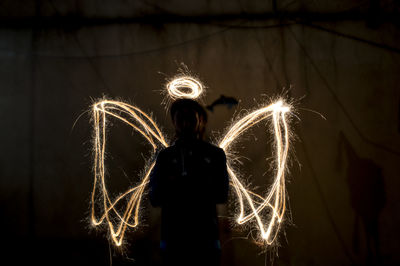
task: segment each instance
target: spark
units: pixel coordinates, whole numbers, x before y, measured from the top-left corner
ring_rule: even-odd
[[[236,220],[239,225],[254,221],[259,230],[261,239],[269,246],[273,243],[279,231],[286,209],[285,173],[288,155],[290,134],[286,115],[290,112],[290,106],[279,100],[273,103],[255,110],[251,112],[232,124],[217,145],[227,153],[227,168],[230,178],[230,183],[236,195],[239,206],[239,213]],[[109,117],[115,118],[130,126],[147,140],[151,146],[154,153],[158,150],[169,146],[160,129],[152,118],[137,107],[119,101],[103,100],[93,105],[94,137],[94,182],[91,200],[91,220],[94,227],[103,224],[108,225],[111,238],[116,246],[121,246],[127,229],[137,227],[139,223],[139,215],[143,194],[149,181],[149,176],[156,162],[151,162],[145,170],[140,182],[120,195],[116,199],[112,200],[106,187],[106,171],[105,166],[107,122]],[[245,186],[240,180],[241,175],[233,170],[234,157],[230,156],[233,144],[248,130],[265,119],[271,119],[274,138],[275,172],[273,182],[268,189],[268,193],[264,196],[255,193]],[[168,83],[166,87],[169,94],[173,99],[182,98],[188,98],[195,99],[201,95],[203,88],[200,82],[190,77],[180,77]],[[128,203],[122,213],[117,206],[125,198]],[[101,213],[97,215],[96,204],[100,193]],[[189,87],[189,92],[181,90]],[[263,213],[267,208],[267,216]]]

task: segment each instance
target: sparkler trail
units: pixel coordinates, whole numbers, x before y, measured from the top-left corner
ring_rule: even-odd
[[[227,166],[231,185],[236,194],[240,212],[237,219],[237,224],[244,224],[253,220],[260,231],[260,236],[267,245],[271,245],[275,240],[282,222],[286,207],[285,173],[289,147],[289,129],[286,115],[290,112],[290,106],[280,100],[251,112],[232,124],[218,144],[227,154]],[[93,105],[94,135],[94,182],[91,200],[91,221],[94,226],[98,226],[104,223],[108,225],[111,238],[117,246],[121,246],[127,229],[137,227],[139,223],[139,214],[142,197],[149,180],[149,176],[155,162],[150,163],[138,185],[129,189],[112,201],[106,187],[105,173],[106,133],[107,120],[109,116],[117,119],[130,126],[147,140],[152,147],[154,154],[158,149],[167,148],[168,144],[161,131],[152,118],[137,107],[119,101],[103,100]],[[272,119],[274,139],[275,161],[276,167],[273,182],[265,196],[258,195],[243,185],[232,166],[234,160],[230,152],[234,143],[249,129],[265,119]],[[200,82],[190,77],[180,77],[167,84],[166,89],[172,99],[187,98],[195,99],[201,95],[203,88]],[[122,213],[117,207],[123,198],[128,202]],[[96,214],[96,201],[99,197],[101,201],[101,215]]]
[[[127,227],[136,227],[139,223],[139,212],[142,196],[146,185],[149,181],[149,176],[154,164],[153,162],[145,173],[139,185],[128,190],[112,202],[106,188],[105,175],[105,160],[107,115],[117,118],[130,126],[144,137],[152,146],[154,153],[158,147],[169,147],[156,123],[146,114],[138,108],[118,101],[103,100],[93,106],[93,111],[95,135],[94,146],[95,151],[94,172],[94,183],[92,193],[91,220],[93,225],[97,226],[105,222],[107,223],[110,231],[111,238],[117,246],[121,246]],[[103,213],[99,219],[96,215],[96,200],[97,190],[100,190],[103,206]],[[130,195],[129,201],[122,216],[115,207],[121,200]],[[119,219],[119,222],[115,222],[115,218],[112,218],[110,212]]]
[[[167,84],[166,88],[171,98],[175,99],[182,98],[196,99],[197,98],[203,93],[203,87],[201,83],[192,77],[184,76],[174,79]],[[190,92],[185,92],[188,90]]]
[[[290,111],[290,107],[285,105],[281,100],[277,102],[256,110],[245,116],[237,122],[232,125],[226,134],[218,144],[229,155],[229,146],[242,134],[253,126],[265,119],[272,117],[275,137],[276,174],[272,185],[268,194],[265,198],[245,188],[238,178],[231,166],[232,159],[228,160],[228,172],[231,179],[231,183],[237,195],[240,209],[239,217],[237,219],[238,224],[243,224],[254,218],[260,231],[260,236],[268,245],[272,244],[276,237],[286,209],[285,180],[285,172],[289,146],[289,132],[285,114]],[[269,222],[263,223],[264,218],[260,214],[266,207],[270,208]],[[246,215],[246,209],[250,209],[250,213]],[[282,133],[282,126],[284,132]]]

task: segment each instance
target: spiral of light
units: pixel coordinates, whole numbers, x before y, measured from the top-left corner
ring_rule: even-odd
[[[185,77],[181,77],[174,79],[167,84],[166,87],[168,93],[172,99],[186,98],[191,99],[195,99],[199,97],[203,92],[203,87],[201,83],[197,80],[193,78],[188,76],[183,76]]]

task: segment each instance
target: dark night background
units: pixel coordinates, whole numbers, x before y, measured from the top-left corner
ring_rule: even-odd
[[[161,211],[153,209],[145,200],[143,214],[143,225],[136,232],[129,231],[124,252],[109,246],[105,232],[92,229],[88,221],[91,186],[93,181],[91,144],[92,128],[90,113],[84,113],[95,100],[105,96],[134,103],[154,116],[170,137],[173,133],[160,93],[167,79],[176,74],[182,62],[208,86],[204,104],[210,104],[222,94],[240,99],[240,104],[231,109],[219,105],[209,116],[208,137],[223,131],[234,114],[281,93],[283,88],[297,101],[297,117],[291,120],[296,138],[293,143],[288,187],[292,222],[288,221],[280,234],[278,256],[268,251],[267,259],[251,240],[244,239],[248,232],[231,228],[226,218],[221,219],[221,235],[223,246],[223,265],[271,265],[270,258],[274,257],[274,265],[400,265],[400,193],[399,161],[400,157],[400,17],[400,2],[391,0],[325,1],[301,0],[273,1],[174,0],[162,1],[36,0],[13,1],[1,0],[0,5],[0,112],[1,123],[0,196],[1,253],[2,265],[16,265],[36,262],[40,265],[159,265],[158,243]],[[127,127],[115,122],[110,130],[109,171],[112,177],[111,190],[117,193],[136,181],[148,154],[148,145]],[[265,185],[268,180],[270,145],[265,127],[259,127],[237,147],[248,171],[255,185]],[[325,120],[306,109],[314,110],[326,116]]]

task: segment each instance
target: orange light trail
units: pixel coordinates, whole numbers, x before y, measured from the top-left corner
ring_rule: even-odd
[[[227,153],[227,166],[231,185],[237,197],[240,211],[236,220],[239,225],[254,221],[260,232],[260,236],[267,245],[271,245],[276,238],[286,210],[286,204],[285,173],[289,147],[289,138],[290,134],[286,115],[290,112],[290,106],[281,100],[251,112],[232,124],[217,145]],[[139,184],[127,190],[115,199],[111,199],[106,187],[105,161],[106,149],[106,130],[108,117],[113,117],[130,126],[147,140],[152,147],[153,153],[169,146],[163,134],[151,117],[137,107],[119,101],[103,100],[93,105],[94,135],[94,182],[91,200],[91,221],[94,226],[104,224],[108,225],[111,238],[116,246],[121,246],[127,229],[137,227],[139,223],[139,215],[142,197],[149,180],[149,176],[154,166],[154,161],[146,168]],[[233,144],[249,129],[265,119],[272,119],[274,143],[275,172],[273,182],[268,189],[268,193],[264,196],[259,195],[244,186],[232,166],[235,159],[231,153]],[[203,88],[200,82],[190,77],[180,77],[167,84],[167,90],[171,98],[188,98],[195,99],[201,95]],[[124,198],[128,201],[125,208],[121,213],[116,206]],[[97,215],[96,203],[99,199],[101,203],[101,213]],[[181,87],[191,89],[185,92]],[[267,214],[260,213],[267,208]]]
[[[156,123],[145,113],[138,108],[121,102],[108,100],[104,100],[93,105],[94,129],[95,133],[94,140],[94,148],[95,152],[94,165],[94,182],[91,200],[91,220],[93,225],[97,226],[105,222],[108,224],[110,235],[113,241],[117,246],[121,246],[127,227],[135,228],[139,223],[139,213],[141,200],[145,187],[149,180],[149,176],[154,164],[153,162],[145,172],[140,184],[128,190],[112,202],[106,187],[105,176],[106,127],[107,123],[107,115],[117,118],[130,126],[144,137],[151,145],[154,153],[158,147],[169,147]],[[103,213],[99,218],[96,214],[96,196],[99,189],[103,205]],[[127,205],[122,216],[118,211],[116,206],[124,197],[129,197]],[[112,218],[110,212],[114,213],[118,220]]]
[[[218,144],[228,155],[228,172],[230,176],[232,185],[236,193],[240,209],[239,217],[237,219],[238,224],[243,224],[253,219],[255,219],[257,225],[260,231],[261,238],[269,245],[273,243],[277,235],[286,209],[285,180],[285,172],[289,146],[289,131],[286,117],[286,113],[290,111],[290,107],[284,104],[281,99],[275,103],[269,105],[258,109],[245,116],[231,126],[225,135]],[[249,190],[242,184],[231,166],[233,159],[229,158],[230,145],[247,130],[258,123],[268,118],[272,118],[275,138],[275,154],[276,170],[274,181],[269,189],[269,193],[263,197]],[[264,218],[260,213],[266,208],[272,209],[268,218]],[[246,214],[246,209],[251,212]],[[269,220],[264,224],[263,220]]]
[[[188,76],[184,76],[182,77],[176,78],[169,82],[166,86],[167,91],[169,95],[172,99],[184,98],[195,99],[199,97],[203,92],[203,86],[200,82],[193,78]]]

